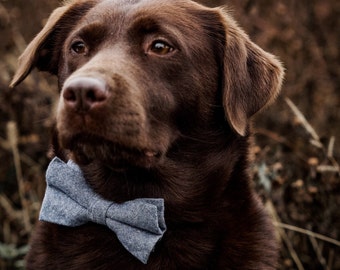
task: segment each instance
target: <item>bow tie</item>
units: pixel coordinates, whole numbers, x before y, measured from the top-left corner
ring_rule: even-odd
[[[56,157],[50,163],[46,173],[47,186],[39,218],[40,220],[72,227],[79,226],[88,222],[92,222],[104,225],[111,229],[125,248],[127,250],[138,259],[146,265],[148,259],[156,244],[162,237],[166,229],[164,217],[164,203],[163,199],[153,199],[149,198],[137,199],[119,204],[103,199],[100,195],[95,193],[86,182],[81,170],[71,159],[67,164]]]

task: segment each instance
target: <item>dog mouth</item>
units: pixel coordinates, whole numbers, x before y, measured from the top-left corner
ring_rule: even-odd
[[[149,168],[155,166],[160,160],[162,156],[161,151],[147,148],[139,148],[133,147],[112,141],[97,135],[82,133],[75,135],[64,143],[64,147],[70,150],[78,163],[86,165],[94,161],[100,161],[113,170],[125,170],[131,167],[142,167]]]

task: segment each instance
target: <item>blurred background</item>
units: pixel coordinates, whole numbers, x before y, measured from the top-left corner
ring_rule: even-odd
[[[274,221],[281,244],[280,269],[298,269],[315,270],[319,269],[340,270],[340,173],[339,169],[340,153],[340,60],[339,50],[340,46],[340,1],[336,0],[207,0],[201,2],[211,6],[226,5],[238,22],[256,43],[266,50],[278,56],[286,67],[286,77],[281,96],[273,106],[255,117],[255,137],[252,149],[255,164],[252,170],[255,179],[254,183]],[[53,122],[53,109],[57,96],[56,79],[47,74],[40,74],[34,71],[17,89],[9,90],[8,85],[17,66],[17,58],[28,43],[43,26],[50,12],[61,3],[57,0],[0,0],[0,269],[22,269],[24,256],[28,248],[28,241],[36,221],[45,187],[44,174],[48,162],[49,130]]]

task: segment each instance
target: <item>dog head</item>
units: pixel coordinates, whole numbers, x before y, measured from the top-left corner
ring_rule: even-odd
[[[12,88],[20,83],[34,67],[58,76],[60,91],[60,99],[56,117],[59,142],[64,149],[68,149],[79,160],[88,161],[100,157],[104,160],[114,160],[118,163],[132,158],[145,166],[150,166],[164,155],[182,135],[193,138],[224,129],[238,136],[247,136],[249,119],[273,100],[279,92],[283,76],[282,66],[276,58],[255,45],[237,25],[227,12],[221,9],[204,7],[191,1],[137,0],[124,1],[106,0],[74,0],[54,11],[43,29],[28,46],[20,58],[19,67],[11,84]]]

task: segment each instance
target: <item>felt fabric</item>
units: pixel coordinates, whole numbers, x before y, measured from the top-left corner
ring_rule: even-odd
[[[65,226],[73,227],[82,225],[88,222],[92,222],[104,225],[111,229],[125,248],[133,255],[142,262],[146,264],[151,253],[154,249],[156,244],[162,237],[166,230],[166,226],[164,218],[164,199],[143,198],[134,200],[119,204],[104,199],[93,191],[87,183],[79,166],[71,160],[66,163],[56,157],[50,163],[46,173],[47,186],[41,210],[39,219],[45,221]]]

